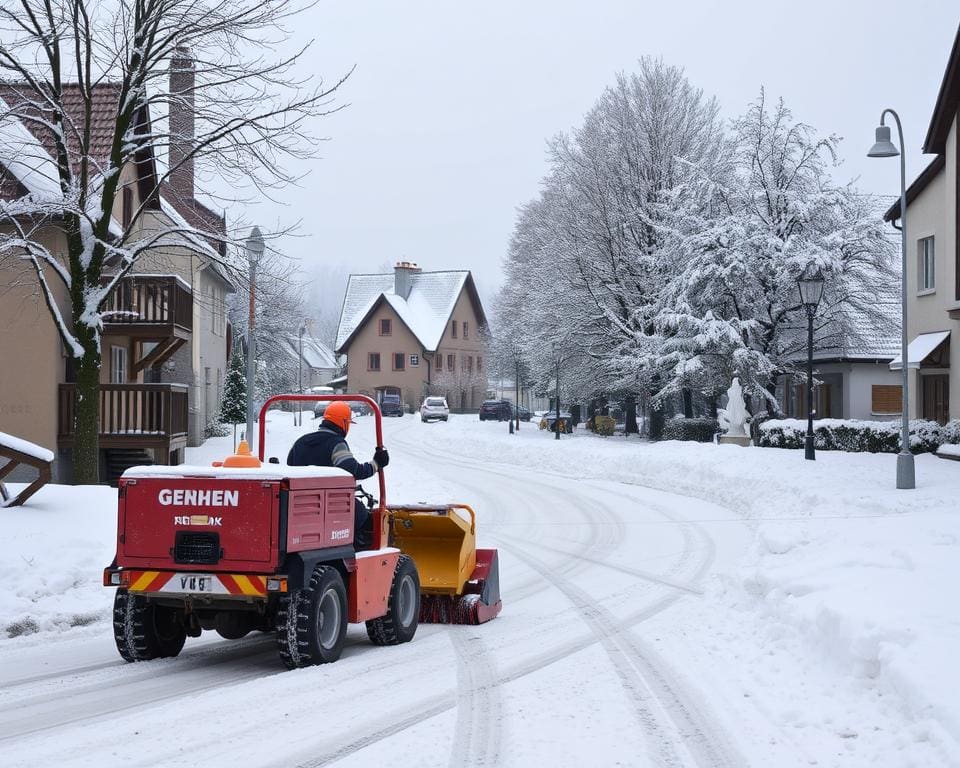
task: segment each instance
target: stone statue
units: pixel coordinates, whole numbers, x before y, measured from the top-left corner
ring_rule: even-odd
[[[720,439],[720,443],[733,443],[746,446],[750,444],[750,438],[746,430],[746,425],[750,418],[747,412],[741,385],[738,377],[734,377],[727,393],[728,400],[726,409],[718,409],[718,420],[725,433]]]

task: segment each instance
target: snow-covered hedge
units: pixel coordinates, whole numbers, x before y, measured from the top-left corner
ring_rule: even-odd
[[[715,435],[719,430],[719,425],[717,419],[703,418],[678,418],[667,419],[664,427],[662,440],[675,440],[705,442],[712,442]]]
[[[599,414],[588,420],[587,428],[599,435],[604,436],[613,436],[616,426],[616,420],[612,417]]]
[[[814,422],[814,433],[815,445],[817,449],[876,453],[880,452],[895,453],[900,450],[900,421],[870,421],[827,419],[821,419]],[[911,420],[910,425],[910,445],[913,453],[935,452],[941,444],[960,442],[960,419],[941,426],[935,421]],[[803,448],[807,428],[806,421],[797,419],[766,420],[760,427],[760,447]]]

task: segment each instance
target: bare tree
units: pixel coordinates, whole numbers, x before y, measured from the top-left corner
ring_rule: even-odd
[[[74,481],[97,482],[101,315],[108,295],[140,258],[167,246],[207,248],[208,239],[230,240],[222,231],[181,220],[150,228],[143,226],[151,211],[158,210],[167,181],[180,170],[206,169],[232,187],[270,190],[295,179],[283,162],[311,154],[313,145],[307,132],[311,119],[332,110],[331,97],[343,80],[330,87],[297,80],[293,70],[303,50],[275,58],[274,47],[286,34],[282,26],[304,8],[291,0],[49,0],[0,0],[0,75],[5,80],[0,107],[0,134],[4,165],[26,188],[0,204],[0,254],[13,254],[28,264],[76,372],[78,399],[75,412]],[[185,89],[171,94],[167,84],[170,67],[189,66],[193,76]],[[168,158],[166,170],[154,172],[145,188],[143,171],[163,155]],[[118,217],[124,190],[136,187],[135,205]],[[63,256],[51,245],[50,231],[57,233]],[[173,113],[185,115],[185,124],[163,118]]]

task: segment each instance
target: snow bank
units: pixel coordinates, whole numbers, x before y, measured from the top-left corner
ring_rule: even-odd
[[[511,437],[503,425],[478,424],[461,417],[433,427],[425,437],[438,453],[531,467],[531,471],[616,479],[695,497],[723,505],[755,530],[753,559],[742,567],[738,587],[727,597],[733,603],[750,603],[764,617],[771,637],[796,636],[813,655],[855,681],[901,702],[922,733],[916,738],[935,738],[960,750],[960,706],[955,695],[960,686],[960,666],[956,662],[956,648],[960,646],[960,616],[956,610],[955,586],[960,580],[960,464],[927,454],[916,457],[917,490],[895,490],[895,455],[821,452],[814,463],[803,459],[803,451],[667,442],[652,444],[633,439],[599,438],[582,431],[560,441],[527,425]]]
[[[0,529],[5,555],[0,560],[0,582],[5,586],[0,592],[0,643],[14,637],[14,642],[35,642],[29,635],[44,631],[59,632],[109,619],[113,595],[102,586],[102,569],[111,562],[115,553],[117,490],[108,487],[47,485],[33,496],[29,506],[0,509]],[[15,493],[20,486],[11,486]]]

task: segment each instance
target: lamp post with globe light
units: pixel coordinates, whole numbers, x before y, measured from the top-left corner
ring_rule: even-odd
[[[813,428],[814,407],[813,386],[813,372],[814,318],[823,293],[824,278],[819,268],[815,273],[805,270],[798,279],[798,285],[801,301],[806,311],[808,320],[807,392],[807,432],[805,440],[805,460],[816,460],[815,452]]]

